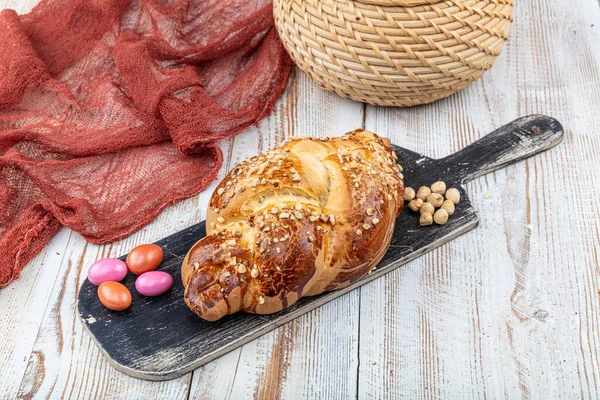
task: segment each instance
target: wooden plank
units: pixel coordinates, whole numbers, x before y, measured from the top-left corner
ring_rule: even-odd
[[[52,295],[52,288],[59,271],[52,266],[60,263],[64,255],[71,233],[69,229],[62,229],[50,242],[48,246],[24,269],[19,279],[0,292],[0,374],[4,382],[1,386],[0,395],[5,391],[9,393],[16,393],[27,366],[30,355],[35,342],[38,330]]]
[[[37,4],[39,0],[0,0],[0,9],[11,9],[15,10],[19,14],[23,14],[28,12]]]
[[[195,371],[191,389],[191,398],[245,398],[252,397],[265,398],[314,396],[322,394],[329,398],[355,396],[358,347],[357,343],[358,293],[351,293],[294,321]],[[294,70],[287,91],[276,107],[275,114],[261,122],[256,132],[243,133],[240,137],[258,135],[262,140],[253,145],[246,142],[235,151],[235,162],[276,146],[290,136],[331,136],[340,135],[362,125],[363,108],[361,104],[346,100],[319,88],[302,73]]]
[[[411,398],[543,398],[572,397],[598,398],[599,373],[598,289],[599,207],[593,199],[599,194],[600,186],[594,177],[600,164],[600,138],[596,132],[599,101],[598,68],[600,44],[596,31],[600,24],[599,6],[595,0],[525,0],[516,2],[515,23],[506,49],[489,74],[460,94],[430,106],[407,110],[367,108],[366,128],[391,136],[395,143],[432,156],[442,156],[483,135],[489,127],[501,121],[532,112],[542,112],[561,119],[567,130],[567,140],[554,150],[466,185],[467,190],[482,220],[478,229],[361,289],[359,398],[377,398],[403,396]]]
[[[71,231],[63,228],[49,243],[45,249],[31,261],[29,266],[23,270],[19,279],[8,287],[0,291],[0,376],[2,380],[0,387],[0,397],[13,396],[18,390],[21,379],[25,373],[38,330],[52,294],[52,288],[59,271],[51,266],[61,262],[71,235]],[[36,4],[38,0],[0,0],[0,10],[10,8],[21,14],[29,11]]]

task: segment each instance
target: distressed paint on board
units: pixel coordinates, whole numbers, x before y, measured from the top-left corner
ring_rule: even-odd
[[[418,187],[440,179],[463,193],[452,218],[443,226],[434,226],[424,229],[419,227],[417,213],[404,212],[398,219],[389,249],[374,271],[346,288],[312,297],[304,297],[287,309],[272,315],[256,315],[240,313],[225,317],[217,322],[208,322],[200,319],[190,312],[182,301],[183,295],[180,272],[182,260],[195,242],[205,235],[205,224],[201,223],[157,242],[165,254],[160,269],[172,275],[176,283],[172,290],[160,297],[151,298],[140,295],[135,291],[135,276],[128,276],[122,281],[132,292],[134,306],[124,312],[116,312],[106,309],[97,299],[97,288],[86,280],[79,293],[78,309],[85,326],[104,354],[115,368],[131,376],[153,380],[173,379],[193,370],[325,303],[366,283],[476,227],[477,217],[462,187],[463,183],[541,152],[557,145],[563,139],[563,128],[555,119],[541,116],[532,116],[519,119],[499,129],[452,155],[437,161],[399,147],[393,147],[404,168],[407,184]]]

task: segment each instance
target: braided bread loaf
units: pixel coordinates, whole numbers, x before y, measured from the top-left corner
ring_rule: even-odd
[[[356,130],[340,138],[326,139],[307,138],[292,140],[273,150],[243,162],[233,169],[219,185],[211,198],[207,215],[207,236],[192,246],[182,265],[182,278],[185,289],[185,301],[189,308],[204,319],[212,321],[241,310],[261,314],[274,313],[292,305],[301,297],[315,295],[347,286],[371,271],[381,259],[389,246],[396,220],[403,206],[403,175],[388,140],[364,130]]]

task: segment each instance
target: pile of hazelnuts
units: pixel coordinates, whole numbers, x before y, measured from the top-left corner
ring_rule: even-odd
[[[432,224],[445,225],[450,217],[455,211],[455,206],[460,202],[460,192],[455,188],[446,189],[446,183],[442,181],[438,181],[429,186],[421,186],[416,193],[414,189],[410,187],[405,188],[404,196],[404,200],[409,202],[408,208],[415,212],[420,212],[420,218],[419,222],[421,226],[427,226]]]

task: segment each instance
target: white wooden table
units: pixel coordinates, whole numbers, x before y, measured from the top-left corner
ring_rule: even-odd
[[[234,139],[221,143],[226,158],[221,177],[231,166],[294,135],[340,135],[358,125],[391,138],[394,143],[437,158],[450,154],[516,117],[538,112],[558,118],[565,126],[566,140],[554,150],[470,183],[466,189],[482,220],[478,229],[266,335],[181,378],[166,382],[149,382],[131,378],[113,369],[102,357],[76,316],[76,297],[89,265],[97,258],[122,255],[137,244],[152,242],[202,220],[212,188],[165,210],[155,222],[126,240],[103,247],[86,243],[79,234],[63,228],[44,251],[25,269],[20,279],[0,292],[0,398],[130,399],[351,398],[598,398],[600,381],[600,173],[600,5],[598,0],[516,0],[515,22],[509,43],[491,71],[462,93],[432,105],[408,109],[377,108],[348,101],[320,89],[298,70],[293,73],[288,88],[271,116]],[[27,12],[36,0],[0,0],[0,7]]]

